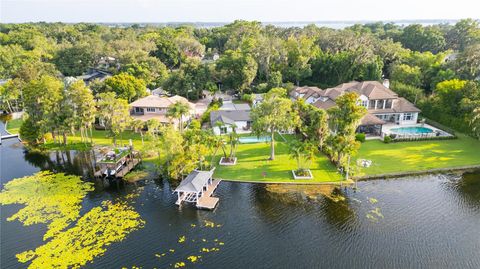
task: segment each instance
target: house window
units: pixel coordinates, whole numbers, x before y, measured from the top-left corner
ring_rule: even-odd
[[[143,109],[139,107],[135,107],[135,113],[143,113]]]
[[[413,114],[411,113],[404,113],[403,116],[403,121],[409,121],[413,120]]]
[[[368,104],[369,101],[367,100],[362,100],[360,105],[366,108],[367,108]]]
[[[226,134],[227,132],[227,127],[226,126],[222,126],[221,128],[220,126],[220,133],[222,134]]]
[[[155,112],[155,108],[151,107],[147,107],[147,112]]]
[[[387,99],[386,102],[385,109],[391,109],[392,107],[392,102],[394,102],[390,99]]]

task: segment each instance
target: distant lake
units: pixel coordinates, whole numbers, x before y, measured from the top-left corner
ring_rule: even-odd
[[[190,255],[202,255],[201,260],[195,264],[187,263],[186,268],[480,268],[480,173],[470,173],[462,175],[442,174],[394,179],[359,182],[357,191],[342,189],[337,195],[345,199],[331,199],[321,195],[323,187],[297,187],[285,189],[258,184],[247,184],[222,182],[216,192],[221,201],[215,211],[201,211],[189,206],[177,207],[174,203],[176,198],[168,182],[152,179],[136,184],[106,186],[95,181],[95,190],[86,196],[82,205],[82,211],[87,210],[106,200],[121,199],[132,193],[141,192],[132,205],[146,223],[144,228],[129,234],[125,240],[108,246],[105,255],[95,259],[93,264],[87,264],[86,268],[117,268],[137,266],[144,268],[173,268],[174,263]],[[86,180],[91,180],[88,162],[88,152],[55,152],[46,155],[29,153],[15,140],[6,140],[0,148],[1,186],[14,178],[30,175],[42,169],[51,169],[84,176]],[[18,205],[1,206],[0,252],[1,268],[24,268],[29,265],[19,263],[14,255],[43,244],[42,237],[46,230],[45,225],[24,226],[17,221],[9,222],[5,220],[22,207]],[[199,253],[200,248],[216,240],[224,242],[217,252]],[[213,228],[197,228],[205,221],[210,221],[221,226]],[[176,251],[159,259],[156,254],[168,252],[170,248]],[[179,236],[186,236],[187,242],[181,246],[178,242]]]
[[[351,26],[355,24],[360,24],[373,23],[378,21],[300,21],[296,22],[262,22],[263,25],[273,25],[278,27],[282,27],[286,28],[291,27],[304,27],[311,24],[314,24],[319,27],[326,27],[336,29],[342,29]],[[219,27],[227,24],[230,22],[151,22],[137,23],[120,22],[116,23],[99,23],[111,26],[124,27],[128,27],[135,24],[143,26],[147,25],[158,26],[170,26],[191,25],[198,28],[206,28]],[[420,24],[424,26],[432,25],[437,24],[454,24],[459,20],[399,20],[395,21],[383,21],[385,24],[390,22],[399,25],[407,26],[413,24]]]

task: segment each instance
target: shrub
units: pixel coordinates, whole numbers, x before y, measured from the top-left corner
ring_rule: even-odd
[[[361,143],[365,142],[366,138],[365,133],[357,133],[355,137],[356,141],[363,142]]]
[[[393,140],[392,139],[390,136],[385,136],[383,140],[383,142],[388,144],[389,143]]]
[[[21,125],[19,132],[21,139],[27,142],[32,143],[36,143],[38,139],[40,139],[42,136],[39,129],[41,129],[29,118],[27,118],[25,122]]]
[[[202,115],[200,120],[201,124],[204,124],[210,121],[210,112],[219,109],[221,105],[219,103],[215,103],[215,104],[209,106],[209,107],[206,112]]]
[[[241,100],[249,103],[250,104],[254,103],[253,102],[254,96],[251,94],[243,94],[241,98]]]

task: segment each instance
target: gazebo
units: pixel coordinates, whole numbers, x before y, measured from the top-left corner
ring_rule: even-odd
[[[177,199],[176,204],[180,206],[183,201],[191,203],[195,203],[197,207],[202,208],[214,208],[219,199],[215,197],[210,197],[218,185],[220,181],[212,179],[214,169],[208,171],[204,171],[196,170],[192,171],[185,179],[181,181],[180,185],[174,190],[174,193],[177,193]]]
[[[382,125],[386,122],[373,115],[369,113],[368,112],[361,120],[361,122],[357,130],[357,132],[364,133],[368,136],[381,136],[382,130]]]

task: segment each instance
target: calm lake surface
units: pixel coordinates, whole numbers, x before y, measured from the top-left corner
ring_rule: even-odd
[[[264,185],[222,182],[216,192],[221,201],[215,211],[201,211],[187,206],[180,209],[174,205],[175,197],[168,183],[151,179],[135,184],[105,187],[101,182],[95,182],[95,190],[85,197],[82,207],[82,214],[105,200],[120,199],[131,193],[141,193],[132,204],[146,222],[145,227],[128,235],[124,241],[108,246],[105,255],[95,259],[85,268],[116,268],[138,266],[144,268],[172,268],[176,261],[185,261],[189,255],[202,255],[201,261],[195,264],[187,263],[186,268],[466,268],[480,268],[480,172],[462,175],[431,175],[398,179],[359,182],[357,192],[350,189],[341,191],[346,200],[336,202],[321,195],[315,198],[318,187],[301,188],[285,191],[272,191]],[[46,169],[84,175],[88,180],[91,167],[85,153],[52,153],[47,155],[27,153],[16,140],[6,140],[0,148],[1,158],[1,186],[13,179]],[[20,209],[20,205],[1,206],[1,268],[26,268],[28,264],[18,263],[15,254],[43,245],[42,235],[47,231],[45,225],[24,226],[18,221],[9,222],[5,219]],[[217,252],[199,254],[200,249],[216,239],[224,243]],[[213,228],[200,228],[206,219],[222,226]],[[167,253],[169,249],[175,249],[173,253],[160,258],[154,254]],[[187,242],[182,244],[177,243],[179,236],[186,236]]]

